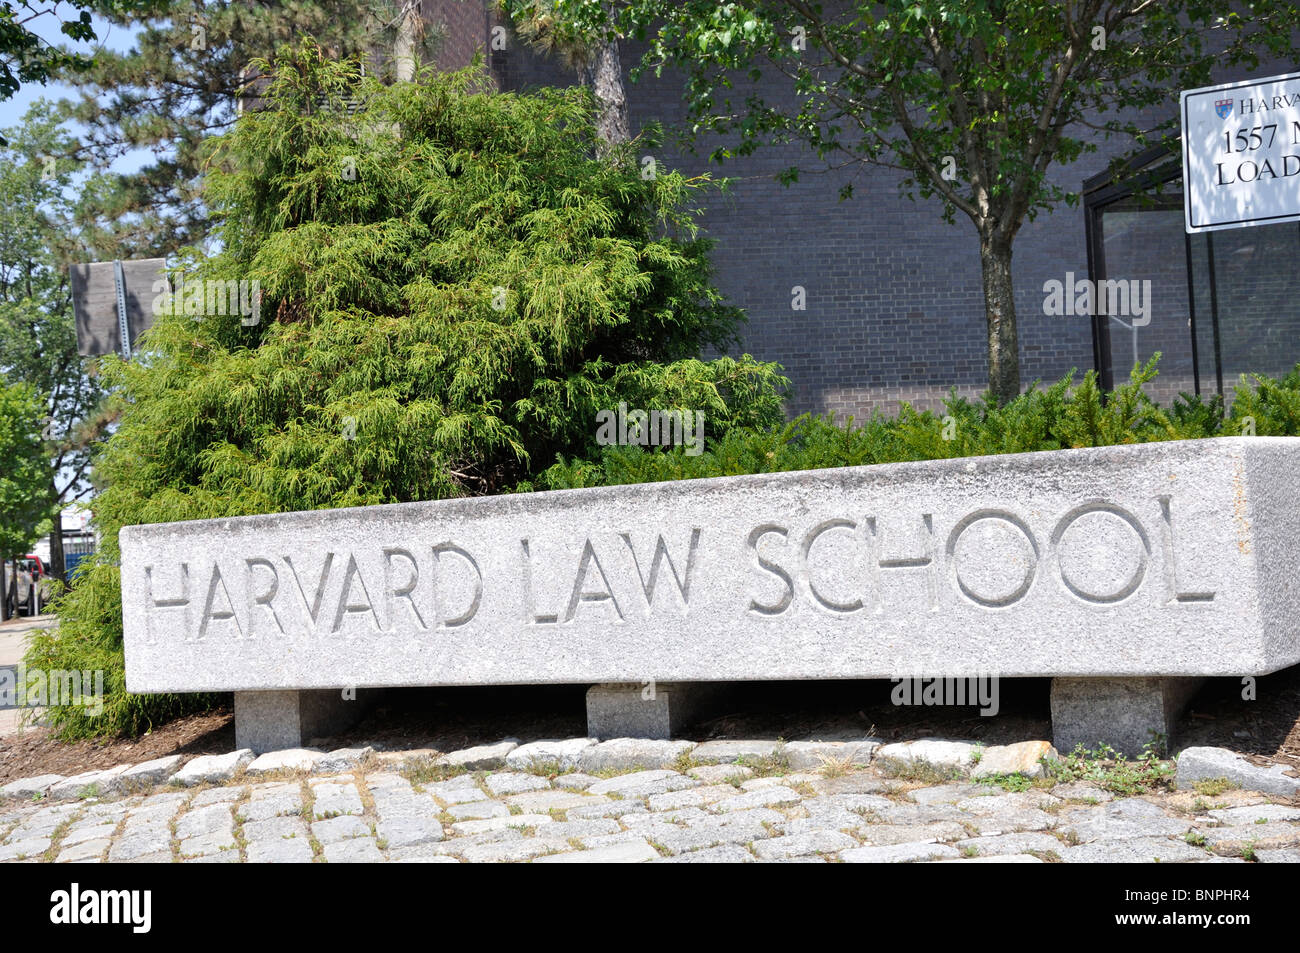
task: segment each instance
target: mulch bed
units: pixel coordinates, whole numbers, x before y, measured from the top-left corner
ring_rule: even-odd
[[[26,727],[19,732],[0,737],[0,783],[47,774],[70,776],[90,770],[110,768],[122,763],[140,763],[173,754],[198,755],[230,752],[234,745],[234,714],[229,708],[176,719],[136,738],[118,738],[100,741],[61,742],[51,737],[49,729],[41,727]]]
[[[685,734],[697,740],[736,738],[848,738],[872,735],[888,740],[936,737],[999,744],[1050,737],[1047,679],[1003,679],[998,716],[985,718],[972,708],[896,707],[889,702],[892,687],[888,681],[747,683],[730,687],[717,713]],[[379,705],[351,731],[318,742],[327,749],[368,743],[382,750],[432,749],[447,751],[512,737],[525,741],[580,736],[585,733],[584,685],[389,690]],[[1212,679],[1192,703],[1176,737],[1179,745],[1212,745],[1240,752],[1259,764],[1283,763],[1300,775],[1300,665],[1256,680],[1256,701],[1243,701],[1239,679]],[[47,729],[37,727],[0,738],[0,783],[50,773],[66,775],[127,763],[137,763],[171,754],[198,755],[230,752],[234,746],[233,712],[227,707],[175,720],[137,738],[66,744],[51,738]]]

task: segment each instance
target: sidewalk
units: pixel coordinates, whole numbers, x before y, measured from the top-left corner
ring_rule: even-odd
[[[571,739],[518,745],[512,740],[446,754],[420,750],[381,752],[370,746],[332,751],[234,752],[183,761],[180,755],[70,778],[51,775],[14,782],[0,793],[0,862],[367,863],[371,862],[696,863],[808,862],[1125,863],[1300,863],[1300,806],[1227,784],[1183,781],[1172,775],[1159,785],[1134,785],[1131,766],[1086,781],[1017,774],[976,779],[977,762],[926,762],[973,747],[953,742],[897,744],[724,740],[711,742]],[[911,762],[895,757],[899,750],[917,755]]]
[[[52,627],[57,623],[57,617],[51,613],[32,617],[21,616],[0,624],[0,669],[8,668],[14,671],[21,661],[26,650],[27,640],[30,633],[36,630]],[[0,738],[19,729],[21,710],[0,703]]]

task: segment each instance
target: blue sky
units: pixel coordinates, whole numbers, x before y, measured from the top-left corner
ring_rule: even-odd
[[[98,17],[93,18],[98,41],[91,43],[78,43],[70,40],[59,31],[60,19],[53,14],[47,13],[29,22],[26,27],[51,44],[69,46],[77,52],[91,55],[101,47],[121,52],[131,50],[137,30],[115,26]],[[77,94],[73,88],[60,83],[52,83],[47,86],[32,83],[24,85],[12,98],[0,102],[0,128],[8,128],[18,125],[31,105],[40,98],[56,101],[62,98],[75,98]],[[139,151],[125,155],[114,162],[113,169],[120,172],[131,171],[141,166],[148,157],[148,152]],[[64,18],[72,18],[76,13],[68,4],[61,4],[56,9]]]

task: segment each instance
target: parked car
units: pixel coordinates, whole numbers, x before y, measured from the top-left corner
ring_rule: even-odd
[[[41,594],[38,576],[34,578],[31,565],[27,559],[17,559],[16,564],[16,577],[14,563],[5,563],[4,568],[9,618],[18,615],[18,607],[21,606],[26,614],[32,616],[39,614],[41,605]]]
[[[27,554],[19,560],[20,565],[26,564],[28,570],[32,576],[33,580],[38,582],[49,577],[49,573],[48,569],[41,558],[33,554]]]

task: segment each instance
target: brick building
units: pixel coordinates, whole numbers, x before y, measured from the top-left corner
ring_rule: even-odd
[[[895,411],[900,400],[933,409],[953,385],[968,397],[982,393],[987,381],[986,337],[978,254],[973,227],[960,213],[952,226],[943,222],[940,203],[902,197],[893,171],[871,168],[807,175],[789,188],[774,180],[777,170],[810,161],[802,146],[762,150],[721,167],[708,165],[704,148],[696,154],[662,153],[657,158],[687,173],[710,172],[735,179],[729,194],[712,197],[701,223],[714,245],[717,286],[748,314],[741,347],[759,359],[781,362],[794,385],[789,410],[857,415]],[[1014,249],[1022,381],[1053,381],[1071,370],[1113,364],[1115,379],[1125,379],[1134,360],[1162,351],[1161,375],[1152,395],[1166,402],[1180,391],[1214,393],[1220,377],[1227,392],[1243,371],[1282,374],[1300,357],[1300,297],[1294,296],[1294,266],[1262,278],[1258,263],[1298,260],[1300,232],[1293,223],[1185,237],[1176,168],[1167,199],[1156,208],[1141,207],[1112,190],[1094,189],[1090,201],[1042,215],[1022,228]],[[504,23],[483,0],[423,0],[422,15],[444,33],[436,65],[443,70],[464,67],[481,50],[499,89],[514,91],[575,82],[574,74],[536,54],[506,31],[505,49],[492,49]],[[1151,322],[1135,330],[1117,321],[1083,315],[1045,315],[1044,283],[1089,276],[1091,256],[1095,276],[1151,281]],[[626,84],[633,134],[651,120],[670,124],[684,116],[680,84],[667,74]],[[1062,186],[1080,192],[1086,180],[1099,176],[1124,144],[1112,143],[1053,173]],[[624,71],[639,60],[640,49],[624,45]],[[1296,64],[1271,64],[1254,75],[1292,72]],[[806,310],[792,310],[794,287],[806,290]],[[851,180],[856,197],[841,202],[840,187]],[[1211,300],[1210,270],[1218,275],[1217,304]],[[1171,91],[1168,111],[1178,110],[1177,91]],[[1225,72],[1216,82],[1244,78]]]

